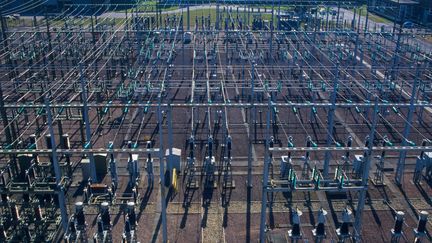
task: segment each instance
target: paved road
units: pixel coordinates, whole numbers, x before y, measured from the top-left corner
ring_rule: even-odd
[[[393,23],[379,23],[375,22],[369,18],[368,21],[368,30],[373,32],[376,28],[376,31],[380,32],[382,27],[386,30],[384,31],[392,32],[393,30]],[[431,52],[432,50],[432,43],[429,42],[419,38],[412,38],[409,43],[413,45],[419,44],[422,49],[426,52]],[[354,17],[354,13],[350,10],[344,9],[340,9],[341,13],[340,15],[350,24]],[[366,17],[362,16],[360,16],[360,25],[362,30],[364,30],[364,26],[366,25]],[[358,26],[358,22],[359,16],[357,13],[356,18],[356,27]],[[413,30],[407,29],[403,29],[404,33],[410,32]]]

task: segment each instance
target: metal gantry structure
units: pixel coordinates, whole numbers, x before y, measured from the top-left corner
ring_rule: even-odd
[[[3,6],[0,2],[1,35],[0,44],[0,114],[2,120],[0,158],[2,223],[0,241],[53,241],[80,242],[92,239],[96,242],[147,242],[159,240],[167,242],[173,238],[173,206],[179,201],[186,216],[194,204],[199,204],[202,228],[218,231],[206,226],[209,213],[214,207],[228,209],[233,200],[246,202],[246,241],[252,241],[250,215],[253,202],[259,202],[259,223],[254,230],[262,243],[275,231],[271,221],[275,205],[284,201],[292,227],[285,235],[290,241],[298,242],[305,238],[320,243],[326,238],[340,242],[350,239],[368,242],[361,223],[371,188],[395,183],[403,194],[407,179],[418,185],[432,180],[432,151],[430,122],[432,118],[432,44],[426,39],[431,37],[431,31],[423,27],[407,28],[403,17],[391,24],[368,12],[371,8],[392,7],[366,4],[356,1],[231,1],[138,1],[132,4],[66,4],[60,14],[48,15],[42,11],[32,16],[14,16],[39,6],[25,5],[2,11]],[[306,195],[309,204],[318,196],[317,223],[309,233],[303,230],[300,193]],[[427,208],[419,214],[415,209],[405,213],[420,220],[413,234],[417,240],[429,239]],[[387,237],[396,243],[404,234],[402,228],[406,215],[386,201],[397,222]],[[138,224],[139,217],[153,206],[156,225],[151,233],[138,233],[149,225]],[[326,199],[340,194],[349,195],[343,210],[330,209]],[[326,214],[331,211],[338,219],[333,230],[326,226]],[[110,219],[116,213],[124,218],[119,234],[117,220]],[[221,241],[209,237],[202,229],[200,241]],[[220,191],[220,198],[213,198],[214,191]],[[193,194],[198,189],[202,199]],[[252,198],[253,191],[260,192]]]

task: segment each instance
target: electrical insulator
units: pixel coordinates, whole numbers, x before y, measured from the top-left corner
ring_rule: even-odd
[[[23,196],[23,202],[28,203],[30,202],[30,195],[26,193],[24,193]]]
[[[342,224],[339,230],[340,235],[344,236],[349,235],[349,224],[351,220],[351,217],[352,213],[349,209],[345,208],[342,214]]]
[[[352,145],[352,137],[350,136],[348,137],[347,146],[345,147],[351,147]],[[345,154],[345,156],[348,160],[350,154],[349,150],[347,150]]]
[[[24,232],[24,235],[26,239],[31,240],[32,238],[29,228],[27,224],[25,224],[23,228]]]
[[[75,216],[76,222],[78,227],[85,227],[85,216],[83,210],[83,203],[81,202],[76,202],[75,205]]]
[[[189,140],[189,148],[190,154],[189,156],[192,160],[194,157],[194,138],[192,135]]]
[[[318,213],[318,222],[315,231],[316,236],[325,236],[325,223],[326,219],[327,211],[321,208]]]
[[[300,220],[300,215],[301,217],[302,213],[300,210],[297,209],[293,211],[292,218],[292,231],[291,229],[288,233],[291,238],[301,238]]]
[[[209,136],[208,141],[208,155],[210,160],[212,159],[213,147],[213,140],[212,136]]]
[[[18,209],[16,205],[14,204],[12,204],[10,208],[11,213],[13,221],[19,221],[20,219],[20,217]]]
[[[396,214],[395,218],[394,233],[395,234],[400,234],[402,233],[402,229],[404,221],[404,212],[400,211],[399,210]]]
[[[0,241],[2,242],[6,242],[7,236],[7,235],[4,228],[3,224],[0,224]]]
[[[69,221],[68,230],[69,234],[75,234],[76,232],[76,227],[74,221],[75,220],[71,220]]]
[[[101,235],[102,234],[103,234],[104,229],[104,225],[100,216],[98,217],[97,226],[97,233]]]
[[[424,211],[421,211],[419,216],[419,220],[418,224],[417,229],[416,229],[418,233],[425,233],[426,231],[426,226],[428,219],[428,212]]]
[[[43,216],[42,211],[39,205],[36,205],[34,208],[35,217],[36,221],[40,221],[43,220]]]
[[[127,215],[126,219],[124,231],[126,234],[130,234],[131,230],[131,225],[129,217]]]
[[[147,141],[146,147],[147,149],[151,149],[151,141]],[[152,156],[150,152],[147,154],[148,160],[151,160],[152,158]]]
[[[231,157],[232,140],[232,139],[230,135],[228,135],[227,140],[227,156],[229,160]]]
[[[135,203],[133,202],[129,202],[127,203],[128,209],[128,214],[127,216],[129,220],[130,226],[135,227],[136,223],[135,205]]]
[[[1,194],[1,198],[3,203],[6,204],[8,203],[9,199],[8,195],[6,194]]]
[[[302,214],[302,212],[300,211],[295,211],[293,215],[293,227],[292,232],[293,236],[299,236],[301,234],[300,231],[300,217]]]
[[[101,207],[101,218],[104,226],[105,226],[109,227],[111,224],[110,219],[109,206],[108,202],[102,202]]]
[[[132,147],[132,141],[128,141],[127,144],[127,146],[130,150]],[[129,160],[132,161],[132,153],[129,153]]]

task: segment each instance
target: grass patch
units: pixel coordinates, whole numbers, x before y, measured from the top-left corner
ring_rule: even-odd
[[[383,17],[377,15],[372,13],[369,10],[369,16],[368,18],[372,21],[376,22],[377,23],[392,23],[392,21]],[[357,14],[358,14],[363,17],[366,17],[367,13],[367,7],[366,5],[362,5],[361,7],[357,9]],[[353,11],[353,9],[349,9],[352,11]]]
[[[211,22],[213,25],[216,21],[216,9],[212,8],[206,8],[208,9],[190,10],[190,22],[191,26],[195,26],[195,18],[198,18],[199,23],[201,23],[201,19],[202,15],[205,18],[209,16],[210,16]],[[241,11],[239,11],[238,15],[239,19],[243,19],[247,21],[247,16],[248,16],[247,12]],[[260,14],[263,20],[270,20],[271,18],[271,14],[269,13],[262,13]],[[187,12],[185,9],[182,14],[183,15],[183,23],[185,27],[187,24]],[[222,19],[223,19],[229,16],[227,12],[222,12],[222,9],[220,12],[221,16],[222,14]],[[179,14],[162,14],[163,18],[169,15],[170,16],[176,15],[180,17],[181,13],[177,13]],[[236,18],[238,13],[234,10],[231,14],[232,18]],[[256,13],[250,13],[250,20],[249,18],[250,23],[248,24],[251,24],[253,19],[254,14],[258,14]],[[222,26],[220,26],[220,28],[225,28]],[[276,20],[276,15],[274,17]],[[248,23],[243,23],[246,24]]]
[[[163,11],[175,10],[179,8],[178,5],[179,4],[163,3],[158,3],[158,1],[150,1],[140,0],[142,1],[138,2],[136,7],[132,7],[114,11],[117,12],[125,12],[126,10],[130,11],[134,11],[137,10],[138,12],[153,11],[154,11],[158,8]]]

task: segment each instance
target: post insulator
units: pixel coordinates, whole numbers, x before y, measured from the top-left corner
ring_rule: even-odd
[[[428,219],[428,212],[425,211],[421,211],[419,216],[419,220],[417,228],[417,232],[421,233],[425,233],[426,231],[426,226]]]
[[[402,211],[398,211],[395,218],[394,233],[396,234],[400,234],[402,233],[402,229],[404,221],[404,213]]]

